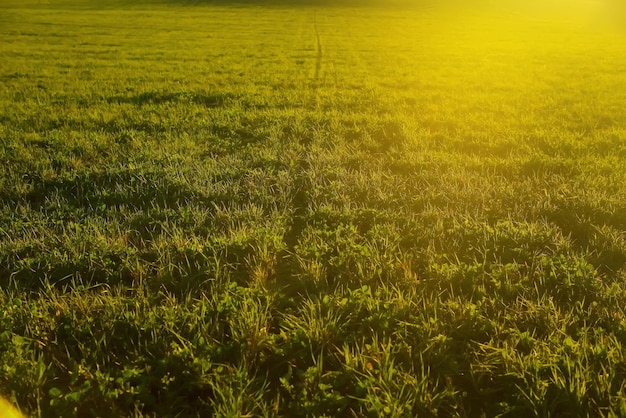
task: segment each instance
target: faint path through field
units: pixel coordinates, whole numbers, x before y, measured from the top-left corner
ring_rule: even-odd
[[[294,180],[295,190],[291,199],[292,213],[292,220],[290,228],[286,233],[284,239],[287,246],[287,254],[292,253],[306,225],[306,217],[311,199],[311,181],[309,177],[312,139],[312,134],[306,134],[297,139],[301,148],[297,163],[297,173]],[[315,69],[312,81],[312,91],[311,103],[315,106],[319,106],[318,96],[318,90],[321,75],[323,52],[321,39],[318,28],[317,21],[317,11],[314,11],[313,18],[313,28],[315,35],[315,49],[316,53],[315,64]]]
[[[317,25],[317,13],[315,10],[314,15],[314,19],[313,24],[316,37],[316,48],[317,54],[316,58],[315,73],[314,77],[315,85],[317,86],[320,75],[322,60],[323,51],[322,50],[322,45]]]

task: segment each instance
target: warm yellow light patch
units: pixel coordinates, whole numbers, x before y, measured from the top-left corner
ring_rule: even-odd
[[[4,399],[0,397],[0,418],[23,418],[23,415],[16,409],[7,401]]]

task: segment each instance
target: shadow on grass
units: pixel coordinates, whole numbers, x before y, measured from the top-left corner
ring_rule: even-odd
[[[586,252],[591,251],[590,260],[601,273],[611,273],[619,270],[626,266],[626,253],[623,246],[618,244],[617,239],[605,235],[602,231],[603,226],[619,231],[626,229],[626,217],[622,211],[604,211],[586,204],[580,203],[563,203],[562,206],[545,213],[546,218],[558,226],[565,236],[569,237],[576,248]]]
[[[220,207],[229,207],[247,197],[234,195],[228,189],[210,190],[197,190],[191,185],[163,173],[126,169],[84,174],[69,178],[44,179],[34,176],[30,180],[30,192],[22,194],[0,190],[0,206],[16,207],[22,206],[48,220],[51,228],[46,237],[27,245],[18,245],[0,251],[0,275],[0,286],[8,285],[14,279],[21,289],[37,289],[47,284],[58,287],[80,285],[84,286],[125,284],[130,285],[149,276],[151,285],[166,288],[171,292],[182,295],[194,291],[201,292],[205,282],[215,275],[214,260],[221,260],[233,278],[246,282],[251,274],[244,266],[246,259],[252,256],[260,238],[254,234],[242,240],[221,241],[212,245],[200,247],[168,241],[163,236],[171,233],[196,236],[210,236],[220,228],[220,224],[214,224],[212,214],[208,214],[201,223],[196,222],[185,208],[197,205],[212,213]],[[104,245],[97,232],[101,225],[100,220],[119,218],[119,234],[113,233],[113,240]],[[160,239],[165,247],[153,247],[152,242]],[[80,242],[80,250],[74,251],[75,242]],[[240,178],[238,172],[230,178]],[[63,254],[66,259],[59,259],[58,254]],[[228,219],[221,221],[228,227]],[[55,238],[55,232],[62,236]]]
[[[130,170],[117,171],[91,172],[71,178],[33,179],[31,191],[24,196],[7,197],[15,203],[22,202],[28,203],[33,209],[42,209],[52,200],[56,200],[70,207],[97,211],[111,207],[121,207],[144,210],[155,207],[176,207],[184,205],[199,197],[189,186],[174,181],[158,173],[146,173]]]
[[[113,96],[106,99],[108,103],[129,103],[137,106],[156,105],[171,103],[195,104],[201,106],[212,108],[222,106],[230,100],[236,99],[236,96],[229,94],[208,94],[189,92],[150,91],[141,93],[133,96]]]

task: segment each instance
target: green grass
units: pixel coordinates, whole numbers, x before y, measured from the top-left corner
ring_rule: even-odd
[[[0,7],[0,309],[0,394],[31,416],[510,416],[626,416],[626,132],[626,38],[618,25],[610,25],[598,1],[566,7],[506,4],[440,8],[431,4],[351,7],[336,4],[133,2],[47,1],[38,2],[4,1]]]

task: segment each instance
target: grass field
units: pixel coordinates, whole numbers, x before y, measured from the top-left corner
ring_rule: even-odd
[[[497,2],[451,7],[435,2],[356,5],[159,1],[0,1],[0,394],[31,417],[196,416],[549,417],[626,416],[626,76],[626,33],[618,22],[620,14],[603,1]]]

